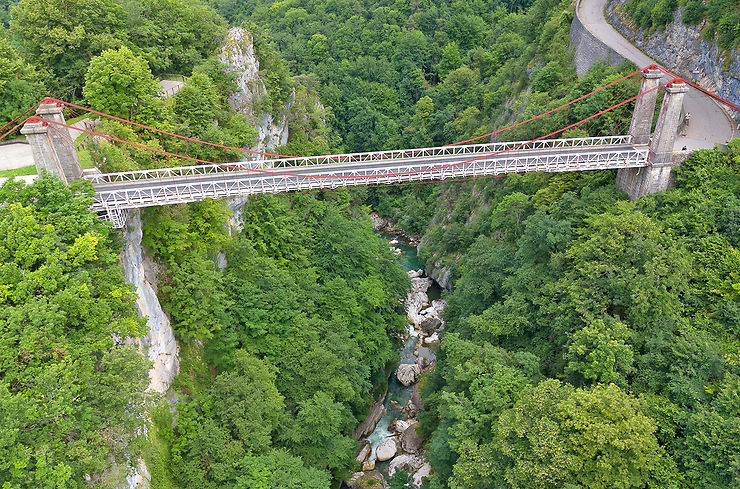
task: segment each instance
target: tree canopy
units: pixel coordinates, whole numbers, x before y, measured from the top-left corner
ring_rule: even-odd
[[[135,350],[122,344],[122,338],[143,335],[145,325],[135,312],[133,288],[124,281],[114,240],[109,231],[88,208],[91,202],[91,185],[81,183],[68,187],[55,178],[46,175],[30,186],[10,181],[0,187],[0,447],[0,483],[7,488],[58,487],[86,487],[85,479],[98,480],[120,465],[125,473],[127,460],[139,453],[137,437],[144,423],[140,414],[149,397],[143,392],[148,384],[147,361]]]

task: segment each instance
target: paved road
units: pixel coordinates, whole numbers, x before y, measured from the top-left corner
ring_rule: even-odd
[[[162,98],[168,98],[175,95],[182,87],[184,85],[184,81],[168,80],[160,80],[159,83],[160,89],[160,93]]]
[[[726,114],[714,100],[694,88],[690,88],[684,99],[684,110],[692,115],[685,135],[677,138],[675,146],[678,150],[685,146],[689,149],[711,148],[718,143],[723,144],[734,137],[733,125]],[[596,37],[612,48],[624,57],[632,61],[640,68],[657,62],[645,54],[633,45],[606,21],[604,11],[607,0],[581,0],[578,4],[578,15],[584,26]]]
[[[20,168],[31,165],[34,165],[33,155],[29,144],[20,141],[8,144],[0,145],[0,171]]]

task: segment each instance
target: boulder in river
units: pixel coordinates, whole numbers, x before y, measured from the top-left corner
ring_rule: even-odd
[[[423,273],[424,273],[423,270],[419,269],[421,270],[413,270],[407,271],[407,274],[409,278],[417,278],[422,277]]]
[[[411,278],[411,288],[408,293],[405,301],[407,316],[410,321],[417,326],[427,317],[421,316],[421,311],[429,306],[429,299],[427,293],[428,288],[433,284],[432,280],[428,278]]]
[[[420,451],[424,444],[425,439],[417,433],[416,426],[411,426],[402,433],[401,438],[401,443],[402,449],[406,452],[412,453],[416,453]]]
[[[422,372],[431,364],[431,360],[423,355],[419,355],[415,363],[420,368],[420,372]]]
[[[432,344],[439,343],[440,341],[439,333],[436,332],[431,335],[425,338],[424,339],[424,343],[427,344]]]
[[[362,462],[366,461],[369,456],[371,452],[371,446],[369,442],[368,441],[364,441],[363,445],[356,458],[357,461],[362,463]]]
[[[395,431],[399,433],[402,433],[407,429],[414,424],[415,424],[415,421],[402,420],[398,420],[395,424]]]
[[[397,449],[397,445],[395,439],[389,438],[378,445],[376,449],[376,456],[378,461],[384,461],[388,460],[392,458],[396,455]]]
[[[377,470],[373,470],[368,472],[360,472],[354,473],[352,477],[346,482],[347,486],[351,489],[387,489],[388,487],[382,474]]]
[[[407,472],[408,474],[412,474],[419,470],[424,464],[424,460],[423,456],[408,454],[403,454],[394,458],[390,462],[388,468],[388,475],[393,476],[397,469]]]
[[[363,471],[370,471],[375,469],[375,464],[376,464],[375,460],[370,460],[363,463],[362,468]]]
[[[402,364],[398,366],[396,375],[398,379],[404,386],[408,386],[413,384],[417,381],[418,377],[421,372],[421,368],[415,364]]]
[[[387,391],[372,407],[366,419],[354,430],[353,435],[356,440],[359,440],[371,434],[375,428],[378,422],[386,412],[384,401]]]
[[[430,317],[424,320],[423,320],[420,326],[423,334],[427,336],[432,334],[442,325],[442,321],[436,317]]]
[[[419,488],[422,484],[422,478],[427,477],[431,474],[432,469],[430,463],[424,463],[419,470],[414,473],[412,479],[411,484],[415,487]]]

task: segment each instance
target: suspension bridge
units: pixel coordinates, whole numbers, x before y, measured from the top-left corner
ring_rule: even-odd
[[[93,209],[116,228],[124,227],[128,209],[192,202],[209,199],[323,189],[357,185],[384,185],[423,181],[485,177],[515,173],[617,169],[617,183],[632,199],[669,188],[671,169],[681,162],[674,152],[674,143],[681,120],[682,102],[690,84],[677,77],[661,84],[666,69],[652,65],[596,89],[589,93],[529,119],[471,139],[439,147],[299,157],[251,151],[185,137],[57,99],[46,98],[37,106],[35,114],[23,120],[21,115],[3,128],[21,120],[0,139],[19,127],[30,143],[38,171],[46,170],[67,182],[83,178],[91,181],[95,189]],[[69,131],[72,127],[65,122],[63,110],[66,106],[81,110],[185,143],[242,154],[237,161],[216,162],[190,153],[184,154],[125,140],[89,128],[82,130],[96,140],[147,152],[166,159],[184,161],[185,166],[112,172],[83,171]],[[552,130],[540,128],[541,135],[537,136],[536,123],[543,118],[567,111],[575,104],[639,74],[642,79],[639,92],[570,124],[567,115],[563,126]],[[593,137],[562,138],[562,134],[569,129],[588,128],[586,124],[618,108],[627,109],[635,102],[628,134]],[[496,137],[502,132],[523,129],[534,124],[533,137],[510,142],[472,143],[479,139]],[[666,93],[653,133],[652,128],[657,97],[660,88]]]

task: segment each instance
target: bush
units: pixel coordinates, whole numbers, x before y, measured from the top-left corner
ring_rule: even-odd
[[[701,22],[705,14],[705,8],[704,4],[702,0],[691,0],[684,5],[683,16],[683,22],[687,24],[697,24]]]
[[[651,12],[652,26],[654,28],[660,28],[673,21],[673,12],[677,6],[676,0],[659,0]]]

